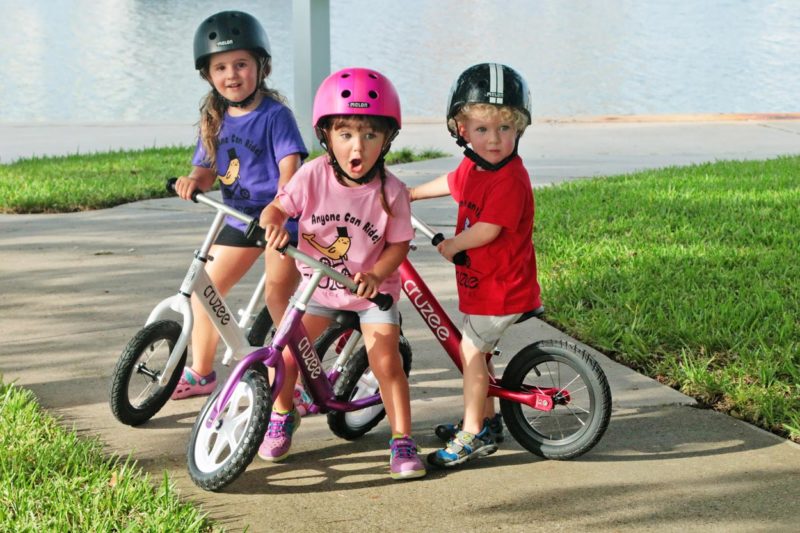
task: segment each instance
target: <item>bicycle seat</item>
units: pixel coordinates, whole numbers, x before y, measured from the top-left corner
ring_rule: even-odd
[[[352,311],[338,311],[334,319],[338,323],[345,328],[352,329],[360,331],[360,324],[359,317],[357,313]]]
[[[532,310],[524,313],[520,317],[514,324],[518,324],[523,322],[531,318],[537,318],[543,315],[545,311],[544,306],[540,306]]]

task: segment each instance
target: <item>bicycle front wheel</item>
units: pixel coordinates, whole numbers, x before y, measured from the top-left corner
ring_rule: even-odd
[[[112,413],[123,424],[134,426],[142,424],[151,418],[165,405],[178,383],[186,361],[188,351],[184,350],[165,386],[159,385],[159,381],[172,351],[181,333],[182,327],[177,322],[170,320],[162,320],[150,324],[141,329],[128,343],[122,353],[113,372],[109,398]]]
[[[612,402],[610,389],[605,375],[597,362],[584,350],[569,341],[547,340],[532,344],[524,348],[512,358],[503,374],[502,386],[508,390],[538,392],[551,397],[553,410],[538,410],[523,404],[501,399],[500,404],[504,420],[510,432],[521,445],[534,454],[550,459],[563,460],[575,458],[587,452],[599,442],[609,423]]]
[[[190,476],[194,483],[205,490],[217,491],[225,487],[239,477],[253,460],[264,437],[269,420],[272,406],[271,392],[267,380],[266,373],[251,369],[246,372],[236,387],[224,411],[220,413],[214,426],[207,427],[206,421],[222,390],[221,386],[216,389],[206,402],[195,421],[187,448],[187,463]]]

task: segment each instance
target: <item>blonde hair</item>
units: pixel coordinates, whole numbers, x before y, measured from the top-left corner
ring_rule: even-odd
[[[497,116],[504,122],[510,122],[521,137],[527,127],[530,123],[528,116],[517,108],[504,105],[498,105],[483,103],[472,103],[463,105],[456,115],[448,121],[448,126],[451,131],[457,131],[457,123],[463,124],[468,118],[488,119],[492,119]]]
[[[205,162],[209,164],[212,169],[216,171],[216,154],[219,144],[219,137],[225,113],[228,106],[213,86],[203,99],[200,106],[199,137],[206,154]],[[262,56],[254,51],[247,50],[258,63],[261,81],[258,91],[263,97],[270,98],[285,105],[286,99],[279,92],[267,86],[266,79],[271,72],[271,58]],[[210,83],[209,61],[200,70],[200,77]]]

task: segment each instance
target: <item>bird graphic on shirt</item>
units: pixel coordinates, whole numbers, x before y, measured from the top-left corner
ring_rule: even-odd
[[[326,257],[332,260],[337,261],[341,259],[347,259],[347,253],[351,244],[351,239],[347,232],[347,227],[337,227],[338,238],[329,245],[322,245],[316,241],[316,235],[311,233],[303,233],[302,236],[309,244]]]
[[[228,168],[225,174],[217,176],[224,185],[231,185],[239,178],[240,162],[236,153],[235,149],[232,148],[228,150],[229,162]]]

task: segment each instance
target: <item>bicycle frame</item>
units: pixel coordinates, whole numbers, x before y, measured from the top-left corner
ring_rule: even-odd
[[[441,345],[459,372],[464,374],[460,356],[461,333],[421,277],[407,256],[399,267],[402,291]],[[566,388],[545,388],[539,387],[529,391],[512,391],[504,388],[495,377],[491,376],[487,395],[523,404],[540,411],[551,411],[555,408],[554,399],[569,400],[570,394]],[[353,352],[360,338],[360,334],[354,330],[343,347],[337,347],[338,358],[330,373],[333,378],[337,376],[341,366],[341,362]],[[412,214],[412,226],[431,239],[432,243],[436,244],[445,238]]]
[[[399,267],[403,291],[413,306],[460,372],[463,373],[459,347],[461,342],[461,333],[436,299],[407,257]],[[546,389],[538,388],[534,391],[511,391],[502,387],[494,376],[490,376],[488,396],[504,399],[524,404],[541,411],[551,411],[554,406],[552,396],[559,392],[566,392],[556,389]]]
[[[463,369],[460,354],[461,333],[406,256],[399,268],[402,290],[459,371],[463,375]],[[553,395],[568,395],[565,389],[546,389],[538,388],[534,391],[511,391],[502,387],[494,376],[490,376],[489,383],[488,396],[495,397],[523,404],[541,411],[549,411],[554,408]],[[442,241],[444,237],[412,214],[412,226],[431,239],[434,245]]]
[[[252,351],[252,347],[246,337],[246,327],[256,308],[263,300],[265,274],[261,277],[247,307],[239,312],[240,317],[238,322],[233,319],[233,313],[205,271],[205,265],[209,259],[208,253],[223,224],[226,215],[236,216],[238,212],[203,195],[198,195],[196,200],[217,209],[217,213],[211,225],[201,248],[197,251],[177,294],[161,301],[151,312],[144,325],[163,319],[172,311],[181,314],[183,319],[181,333],[158,380],[159,386],[165,386],[176,367],[189,342],[193,326],[194,318],[189,295],[195,294],[227,348],[222,361],[223,365],[228,365],[231,358],[240,359]]]
[[[284,252],[292,258],[299,260],[312,267],[312,274],[304,289],[287,310],[269,346],[254,351],[242,359],[232,371],[216,403],[209,413],[205,423],[208,428],[215,424],[219,416],[225,409],[236,387],[247,370],[257,364],[262,363],[275,369],[272,387],[273,397],[280,391],[283,385],[284,373],[283,350],[287,345],[302,374],[309,393],[321,412],[332,410],[342,412],[355,411],[381,403],[381,398],[379,393],[348,401],[337,400],[332,392],[335,379],[331,379],[323,370],[322,363],[302,322],[307,304],[323,277],[328,277],[352,290],[357,285],[349,278],[289,245]]]

